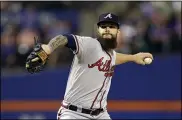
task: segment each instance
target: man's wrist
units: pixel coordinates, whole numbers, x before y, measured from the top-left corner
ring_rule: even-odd
[[[51,54],[51,50],[50,46],[44,44],[41,46],[43,50],[48,54],[46,55],[50,55]]]
[[[131,62],[135,62],[135,55],[129,55],[129,61]]]

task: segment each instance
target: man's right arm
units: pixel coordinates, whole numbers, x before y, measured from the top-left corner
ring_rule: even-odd
[[[76,41],[78,42],[76,37],[73,35],[59,35],[55,37],[50,40],[48,44],[39,44],[35,38],[35,46],[33,50],[27,58],[26,63],[26,68],[30,73],[34,73],[38,72],[42,70],[48,58],[48,57],[56,48],[65,46],[66,47],[67,47],[73,50],[74,51],[78,51],[76,45]]]
[[[50,40],[48,44],[42,44],[42,47],[45,52],[49,55],[56,49],[59,47],[63,47],[65,46],[71,48],[73,50],[77,49],[76,48],[76,45],[75,40],[73,36],[74,35],[59,35],[55,37]]]

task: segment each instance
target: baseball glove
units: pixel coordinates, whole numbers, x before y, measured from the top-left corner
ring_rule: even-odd
[[[35,45],[33,50],[27,58],[26,63],[26,68],[29,73],[34,74],[32,73],[37,73],[43,70],[44,67],[47,61],[49,56],[47,54],[42,48],[41,45],[43,44],[39,43],[38,44],[38,39],[34,37]]]

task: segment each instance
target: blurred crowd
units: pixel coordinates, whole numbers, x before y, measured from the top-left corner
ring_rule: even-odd
[[[121,28],[122,34],[123,32],[124,39],[120,39],[122,47],[118,51],[129,53],[134,53],[138,52],[143,51],[151,52],[155,54],[166,54],[170,53],[179,52],[181,48],[181,16],[181,4],[178,2],[142,2],[134,7],[130,8],[127,12],[123,17]]]
[[[129,53],[133,54],[139,52],[150,52],[154,54],[172,54],[181,51],[181,3],[179,2],[114,2],[70,2],[71,1],[63,2],[17,2],[5,2],[1,2],[1,63],[1,67],[7,70],[12,70],[16,71],[20,70],[24,70],[25,64],[26,59],[32,49],[34,45],[34,37],[38,37],[40,42],[47,43],[50,39],[56,35],[61,34],[67,34],[71,33],[79,35],[84,35],[83,33],[90,29],[89,35],[94,37],[94,28],[89,28],[90,23],[88,23],[87,19],[92,20],[92,19],[84,17],[92,14],[98,17],[99,14],[103,12],[110,11],[116,13],[120,17],[121,23],[120,30],[121,28],[121,33],[118,37],[118,47],[116,51],[124,53]],[[72,60],[73,56],[72,52],[66,48],[61,48],[57,50],[52,54],[47,66],[52,67],[56,67],[70,64]],[[116,3],[117,7],[113,5]]]

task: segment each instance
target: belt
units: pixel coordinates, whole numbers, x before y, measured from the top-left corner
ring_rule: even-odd
[[[92,109],[78,108],[77,106],[69,104],[67,105],[63,105],[62,103],[62,107],[63,107],[70,110],[75,111],[80,111],[82,113],[89,114],[93,116],[93,115],[96,116],[100,114],[100,113],[104,111],[104,109],[102,108],[96,109],[90,110]]]

